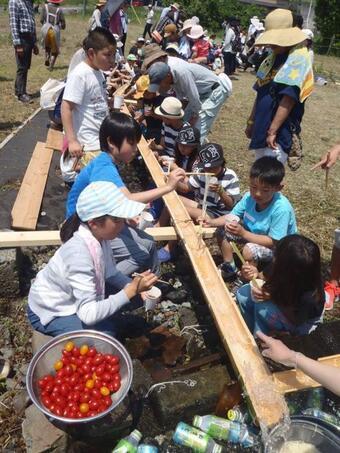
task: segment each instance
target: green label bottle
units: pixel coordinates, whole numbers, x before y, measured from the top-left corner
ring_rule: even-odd
[[[142,435],[139,430],[134,430],[128,436],[123,439],[121,439],[114,449],[113,448],[112,453],[137,453],[137,448],[140,441],[141,441]]]
[[[180,445],[192,448],[194,452],[199,453],[221,453],[222,447],[219,445],[207,434],[182,422],[177,425],[173,438],[174,442]]]

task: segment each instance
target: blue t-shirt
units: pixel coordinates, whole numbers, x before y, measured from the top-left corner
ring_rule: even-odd
[[[257,149],[267,147],[266,138],[267,140],[267,132],[276,113],[278,106],[284,95],[287,95],[295,100],[295,104],[288,117],[279,130],[276,139],[277,143],[281,145],[282,149],[288,154],[292,145],[292,131],[300,134],[301,128],[300,126],[304,112],[304,103],[301,103],[299,97],[300,89],[296,86],[290,86],[283,84],[274,82],[274,78],[278,71],[288,58],[288,54],[277,55],[273,67],[264,80],[257,80],[253,88],[257,93],[255,108],[254,121],[251,140],[249,147],[251,149]]]
[[[99,156],[92,160],[86,167],[82,169],[75,181],[68,195],[66,207],[66,218],[67,218],[76,212],[76,204],[80,194],[90,183],[98,181],[106,181],[111,182],[120,188],[125,186],[120,176],[116,166],[111,157],[108,153],[102,152]]]
[[[251,196],[248,191],[230,212],[240,217],[243,222],[244,228],[252,233],[264,235],[268,236],[277,241],[288,235],[297,233],[297,228],[295,216],[293,208],[288,199],[279,192],[275,193],[270,204],[263,211],[257,211],[256,202]]]

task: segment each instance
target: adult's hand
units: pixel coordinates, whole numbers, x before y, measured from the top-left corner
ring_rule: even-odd
[[[19,45],[21,46],[15,46],[15,51],[18,57],[21,58],[23,56],[24,52],[23,46]]]
[[[339,160],[340,156],[340,143],[333,146],[321,159],[317,164],[313,166],[311,170],[314,170],[321,167],[323,169],[329,169],[335,165],[338,158]]]
[[[68,149],[71,156],[71,157],[75,157],[78,158],[82,157],[84,153],[83,148],[83,147],[77,140],[73,140],[69,142]]]
[[[282,364],[288,366],[295,366],[296,358],[296,353],[283,344],[281,341],[268,336],[261,332],[256,332],[256,336],[260,339],[262,348],[264,348],[262,352],[262,356],[269,358],[274,361]]]
[[[253,124],[247,124],[245,131],[244,131],[247,138],[250,139],[251,139],[253,130]]]
[[[271,149],[276,149],[277,147],[276,136],[277,138],[277,132],[269,129],[267,132],[267,140],[266,140],[268,147],[273,148]]]

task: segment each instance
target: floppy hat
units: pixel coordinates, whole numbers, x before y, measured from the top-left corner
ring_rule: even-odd
[[[202,26],[198,25],[192,25],[190,33],[186,35],[191,39],[198,39],[204,35],[205,33],[205,32]]]
[[[143,96],[145,91],[148,90],[149,84],[150,84],[150,80],[148,75],[141,75],[136,82],[136,87],[137,91],[136,92],[133,96],[135,100],[141,99]]]
[[[123,43],[122,43],[118,34],[113,34],[114,39],[115,37],[117,48],[119,48],[123,47]]]
[[[184,114],[181,101],[179,101],[179,99],[170,96],[170,97],[165,98],[160,106],[155,109],[155,114],[166,118],[173,119],[179,119],[183,118]]]
[[[291,11],[284,9],[276,9],[268,14],[265,19],[265,31],[255,42],[255,46],[270,45],[274,45],[284,47],[289,47],[294,46],[306,40],[306,35],[297,27],[293,27],[293,16]]]
[[[174,3],[170,5],[171,7],[177,10],[181,9],[180,8],[180,5],[178,3]]]
[[[153,64],[152,64],[148,72],[150,79],[150,85],[148,89],[149,92],[154,93],[158,91],[161,81],[165,79],[165,78],[170,72],[170,68],[168,64],[161,62],[157,62]]]
[[[305,34],[306,38],[306,39],[313,40],[314,38],[314,32],[313,34],[312,30],[308,29],[302,29],[302,32]]]
[[[192,20],[193,19],[188,19],[184,21],[181,31],[182,32],[186,30],[191,29],[191,28],[194,24]]]
[[[156,43],[151,43],[144,48],[144,60],[142,66],[142,70],[146,70],[154,61],[162,57],[167,57],[167,53],[160,48]]]
[[[106,215],[125,219],[132,218],[140,214],[144,209],[146,205],[145,204],[128,199],[117,186],[110,182],[104,181],[98,181],[90,184],[83,190],[79,196],[76,206],[76,210],[79,217],[83,222]]]
[[[166,38],[170,36],[172,34],[177,32],[177,28],[175,24],[169,24],[164,27],[164,38]]]
[[[221,145],[214,143],[207,143],[200,148],[199,154],[199,158],[201,162],[198,166],[199,169],[213,168],[222,165],[224,162],[223,149]]]
[[[166,51],[170,50],[174,50],[178,55],[179,53],[179,47],[177,43],[169,43],[166,47]]]
[[[138,37],[137,40],[137,42],[143,42],[144,43],[145,42],[145,38],[141,37]]]
[[[180,130],[176,139],[176,142],[180,144],[187,145],[199,145],[200,143],[200,136],[201,138],[200,130],[195,127],[190,125],[189,123],[185,123],[182,129]]]
[[[127,56],[127,60],[130,61],[137,61],[137,59],[136,55],[132,54],[130,54]]]
[[[97,2],[96,5],[97,6],[105,6],[107,2],[106,0],[99,0],[98,4]]]

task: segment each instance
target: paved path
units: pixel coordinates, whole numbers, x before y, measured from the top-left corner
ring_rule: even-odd
[[[19,188],[37,141],[45,142],[47,135],[48,116],[46,111],[40,111],[37,115],[14,136],[0,151],[0,229],[6,229],[11,228],[11,211]],[[60,156],[59,152],[55,151],[52,161],[43,200],[41,212],[47,213],[44,216],[40,215],[38,221],[37,229],[44,229],[46,230],[57,229],[59,224],[64,220],[65,202],[67,192],[61,178],[57,173]]]

